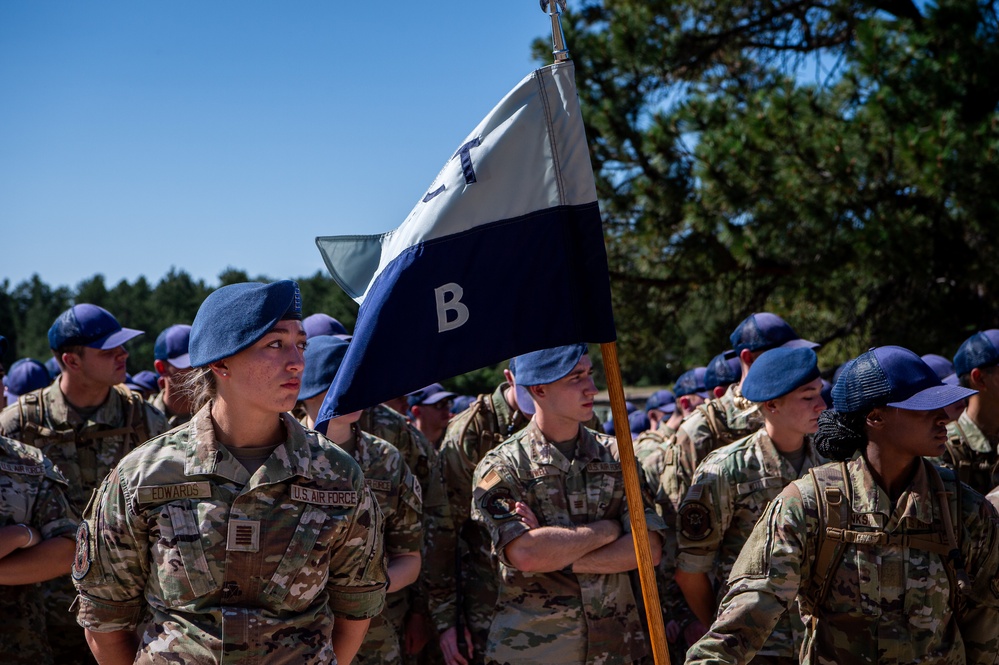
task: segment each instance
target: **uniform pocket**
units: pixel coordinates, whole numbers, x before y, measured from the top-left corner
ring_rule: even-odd
[[[182,603],[209,594],[218,588],[218,583],[214,578],[206,558],[202,536],[203,531],[193,507],[180,502],[162,506],[159,521],[159,539],[153,541],[154,566],[160,570],[159,583],[163,591],[165,600],[173,599]]]
[[[331,545],[348,526],[348,515],[328,512],[316,505],[307,505],[303,510],[289,543],[274,573],[263,590],[263,595],[278,604],[283,603],[296,610],[306,609],[325,587],[328,579],[331,554]]]

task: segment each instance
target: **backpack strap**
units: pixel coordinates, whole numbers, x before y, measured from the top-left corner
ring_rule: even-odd
[[[710,400],[699,407],[705,415],[705,419],[712,436],[715,448],[719,447],[727,441],[727,427],[723,430],[723,426],[718,414],[718,409],[716,404],[716,400]]]
[[[962,439],[966,438],[964,431],[959,422],[955,420],[954,424],[958,431],[958,434],[952,437],[948,436],[945,444],[960,482],[967,484],[971,482],[972,468],[971,463],[960,450],[958,446]]]
[[[75,431],[71,429],[54,429],[46,426],[45,401],[44,403],[43,388],[25,394],[19,397],[17,401],[19,412],[19,422],[20,432],[17,438],[23,443],[41,448],[46,444],[42,441],[57,442],[75,441],[76,437]]]
[[[972,587],[967,574],[961,546],[961,537],[957,533],[963,535],[963,529],[956,533],[954,523],[962,520],[962,489],[960,481],[956,484],[954,491],[955,501],[951,502],[940,474],[934,465],[924,460],[931,486],[938,499],[938,510],[943,526],[943,535],[946,540],[946,553],[939,552],[943,558],[950,585],[950,604],[956,614],[960,614],[963,607],[963,598]],[[952,508],[956,512],[952,519]]]
[[[844,537],[848,532],[850,509],[850,491],[849,478],[845,461],[837,465],[827,465],[811,468],[809,472],[814,483],[818,518],[818,530],[811,576],[806,589],[800,594],[815,624],[818,610],[830,590],[834,576],[844,552],[849,536]]]

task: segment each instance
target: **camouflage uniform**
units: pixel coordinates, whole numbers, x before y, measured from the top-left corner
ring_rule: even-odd
[[[728,577],[738,555],[768,503],[778,496],[786,485],[827,461],[818,454],[808,439],[805,444],[807,450],[801,474],[797,473],[791,463],[780,455],[764,428],[750,436],[712,451],[697,467],[692,485],[678,513],[678,567],[685,572],[709,574],[717,593],[716,606],[725,595]],[[761,648],[758,655],[795,660],[803,629],[796,607],[792,607],[779,621],[766,645]]]
[[[480,662],[485,651],[498,590],[488,533],[471,520],[472,478],[475,467],[482,457],[500,443],[525,427],[529,421],[520,411],[511,409],[505,398],[509,383],[503,383],[490,395],[479,395],[474,403],[449,423],[438,455],[437,476],[441,479],[428,494],[427,512],[428,538],[425,566],[432,617],[439,633],[460,624],[466,626],[473,635],[475,662]],[[456,579],[458,571],[456,556],[461,556],[461,583],[460,594]],[[460,596],[461,609],[456,608]]]
[[[406,417],[386,406],[380,404],[364,410],[357,424],[361,430],[390,443],[401,453],[407,466],[415,476],[424,494],[432,485],[432,469],[436,462],[436,453],[427,438],[409,422]],[[386,615],[396,626],[397,633],[403,637],[405,630],[406,615],[412,613],[429,616],[426,588],[425,566],[417,582],[406,588],[402,594],[393,594],[392,603]],[[429,642],[429,649],[424,649],[423,653],[431,652],[440,660],[440,655],[435,635]],[[424,513],[423,531],[427,534],[426,514]],[[404,659],[408,662],[414,661],[410,655],[404,654]]]
[[[46,388],[23,395],[0,413],[0,433],[39,448],[65,476],[69,483],[67,497],[76,514],[81,514],[92,493],[125,453],[144,441],[165,431],[167,427],[164,415],[123,386],[113,386],[107,400],[88,416],[81,415],[67,401],[57,380]],[[43,583],[50,642],[57,661],[61,663],[93,662],[82,632],[74,622],[70,607],[76,595],[70,577],[62,577]]]
[[[986,496],[986,499],[994,506],[999,510],[999,487],[996,488]]]
[[[78,520],[65,495],[67,484],[65,479],[47,458],[37,449],[0,436],[0,527],[26,523],[36,529],[43,539],[63,536],[72,539],[76,531]],[[45,614],[40,584],[0,587],[0,622],[4,623],[0,635],[0,661],[8,665],[48,665],[54,662],[45,631]]]
[[[850,529],[888,543],[846,543],[839,565],[826,571],[813,571],[820,525],[813,477],[806,477],[789,485],[764,513],[735,564],[730,579],[730,589],[708,634],[689,650],[687,664],[747,662],[766,641],[781,614],[799,597],[806,628],[802,664],[883,663],[994,664],[999,650],[999,556],[996,512],[977,492],[956,483],[952,472],[942,470],[943,483],[952,498],[959,491],[961,511],[955,526],[971,583],[962,600],[968,604],[960,615],[952,611],[950,571],[942,555],[908,545],[906,537],[934,537],[941,508],[932,486],[930,462],[921,462],[909,486],[895,505],[875,482],[863,456],[845,463],[850,487],[842,489],[851,504]],[[833,575],[828,594],[813,614],[801,598],[811,596],[815,575]]]
[[[572,463],[546,439],[533,419],[528,426],[485,456],[475,470],[472,518],[488,529],[499,566],[499,597],[489,636],[486,660],[499,663],[523,663],[609,665],[634,662],[646,656],[646,646],[628,574],[576,574],[568,570],[538,574],[524,573],[511,566],[505,555],[506,546],[529,529],[512,511],[514,502],[521,501],[529,506],[542,526],[571,526],[606,519],[620,519],[625,533],[631,530],[620,463],[612,460],[609,438],[581,427]],[[662,531],[662,522],[649,506],[645,516],[649,530]]]
[[[948,424],[948,438],[947,449],[936,461],[942,466],[955,470],[961,480],[982,494],[986,494],[999,485],[999,456],[995,446],[978,427],[965,410],[957,420]]]
[[[167,429],[171,429],[178,426],[189,422],[192,416],[188,413],[170,415],[164,400],[164,393],[162,390],[149,400],[152,406],[165,415],[167,422]]]
[[[397,449],[387,442],[361,431],[355,424],[354,431],[356,445],[351,454],[362,470],[366,485],[379,506],[384,517],[384,544],[386,557],[421,551],[423,539],[421,487],[406,465]],[[378,663],[402,663],[400,636],[396,627],[404,620],[406,589],[386,595],[386,606],[382,613],[372,619],[369,629],[354,661],[360,665],[372,665]]]
[[[287,438],[252,476],[215,438],[208,404],[186,426],[155,439],[126,456],[104,483],[88,509],[79,531],[73,574],[79,590],[78,623],[94,632],[139,631],[140,644],[135,663],[202,663],[207,662],[334,663],[330,636],[335,618],[362,619],[378,615],[384,604],[385,575],[381,512],[366,488],[360,468],[347,454],[319,435],[301,428],[288,414],[283,417]]]

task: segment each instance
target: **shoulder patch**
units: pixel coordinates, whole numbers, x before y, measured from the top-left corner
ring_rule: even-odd
[[[702,504],[695,502],[685,502],[678,513],[679,528],[682,535],[689,540],[694,541],[704,540],[712,531],[709,509]]]
[[[207,481],[201,481],[158,486],[141,486],[136,489],[136,497],[139,505],[172,501],[180,499],[197,498],[211,498],[211,484]]]
[[[515,508],[515,502],[509,489],[504,487],[497,487],[485,493],[480,500],[480,505],[484,511],[488,513],[492,518],[499,520],[508,519],[516,515]]]
[[[358,492],[351,490],[323,490],[296,485],[291,485],[291,499],[297,501],[319,505],[339,507],[352,507],[357,505],[358,501]]]
[[[72,570],[72,576],[74,580],[81,581],[88,573],[91,566],[92,556],[90,544],[90,534],[88,522],[84,520],[79,525],[76,536],[76,547],[74,560]]]
[[[500,482],[501,479],[499,474],[495,470],[491,470],[478,482],[477,489],[485,491],[490,489]]]

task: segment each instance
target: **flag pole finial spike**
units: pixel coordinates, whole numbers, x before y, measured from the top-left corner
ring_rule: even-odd
[[[540,0],[541,9],[549,15],[552,27],[553,57],[556,64],[569,61],[569,52],[565,44],[565,40],[561,25],[561,12],[565,10],[566,6],[566,0]]]

